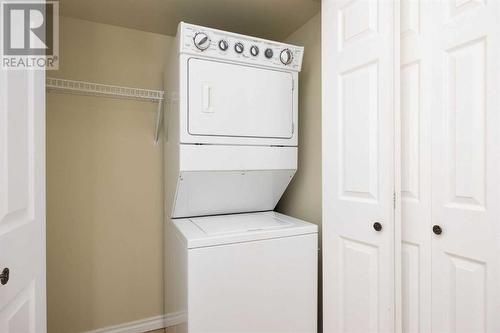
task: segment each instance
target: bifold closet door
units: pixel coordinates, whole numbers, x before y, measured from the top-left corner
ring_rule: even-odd
[[[431,221],[431,123],[433,90],[432,85],[432,56],[431,52],[433,0],[401,0],[401,37],[400,98],[401,104],[401,173],[402,257],[402,320],[403,332],[408,333],[431,332],[431,242],[432,236]]]
[[[461,332],[465,333],[488,332],[500,332],[500,112],[500,1],[421,1],[403,0],[401,4],[401,105],[402,149],[402,240],[403,332]]]
[[[431,105],[432,115],[432,224],[429,228],[432,233],[432,332],[488,332],[495,333],[500,332],[500,0],[452,1],[436,2],[433,12],[432,63],[433,100]]]
[[[358,0],[323,0],[322,4],[323,132],[323,329],[327,333],[362,332],[393,332],[395,328],[395,243],[393,200],[394,188],[394,54],[396,1]]]

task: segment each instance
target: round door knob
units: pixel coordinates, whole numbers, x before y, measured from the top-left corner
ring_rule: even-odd
[[[0,281],[1,285],[6,285],[8,283],[9,279],[9,268],[4,268],[0,275]]]
[[[197,33],[193,38],[194,43],[197,48],[202,51],[206,50],[210,45],[210,40],[207,34],[200,32],[201,33]]]
[[[374,230],[379,231],[383,230],[382,229],[382,224],[379,222],[375,222],[373,225]]]
[[[292,54],[291,50],[287,49],[284,49],[280,54],[280,60],[283,64],[288,65],[292,62],[293,58],[293,54]]]
[[[235,44],[234,48],[236,52],[240,54],[244,51],[244,47],[242,43],[240,42],[239,42]]]
[[[434,225],[432,229],[434,233],[434,234],[439,235],[443,234],[442,233],[442,228],[438,225]]]
[[[257,46],[253,46],[250,48],[250,52],[252,56],[257,56],[259,53],[259,48]]]
[[[225,40],[220,40],[218,44],[219,48],[220,49],[224,51],[226,51],[228,49],[229,45],[227,41]]]
[[[264,53],[266,58],[270,59],[271,58],[273,57],[273,53],[274,54],[272,49],[268,48],[267,48]]]

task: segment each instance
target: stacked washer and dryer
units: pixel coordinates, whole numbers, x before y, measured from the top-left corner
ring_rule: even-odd
[[[184,23],[180,23],[167,70],[166,87],[170,102],[165,121],[165,198],[165,254],[165,305],[169,318],[178,322],[175,333],[276,333],[280,332],[311,333],[317,331],[317,226],[273,211],[297,169],[298,76],[304,48]]]

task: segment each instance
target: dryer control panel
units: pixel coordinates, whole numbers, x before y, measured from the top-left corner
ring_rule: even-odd
[[[300,71],[302,62],[303,52],[303,47],[242,35],[185,23],[181,22],[179,26],[178,36],[180,36],[179,44],[180,48],[180,53],[186,53],[214,58],[280,68],[292,71]]]

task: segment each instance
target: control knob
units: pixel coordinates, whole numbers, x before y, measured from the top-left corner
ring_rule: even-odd
[[[201,33],[197,33],[193,38],[194,44],[199,50],[203,51],[207,49],[210,45],[210,40],[207,34],[200,32]]]
[[[258,47],[254,45],[255,46],[251,46],[250,51],[251,55],[255,57],[256,56],[259,54],[259,49]]]
[[[218,44],[219,48],[220,49],[224,51],[226,51],[228,49],[229,45],[227,41],[225,40],[220,40]]]
[[[240,42],[239,42],[234,45],[234,47],[235,51],[239,54],[240,54],[244,51],[244,47],[242,43]]]
[[[289,65],[293,60],[293,55],[292,51],[288,49],[284,49],[280,54],[280,61],[285,65]]]
[[[271,58],[273,57],[273,50],[271,48],[267,48],[264,53],[266,58],[270,59]]]

